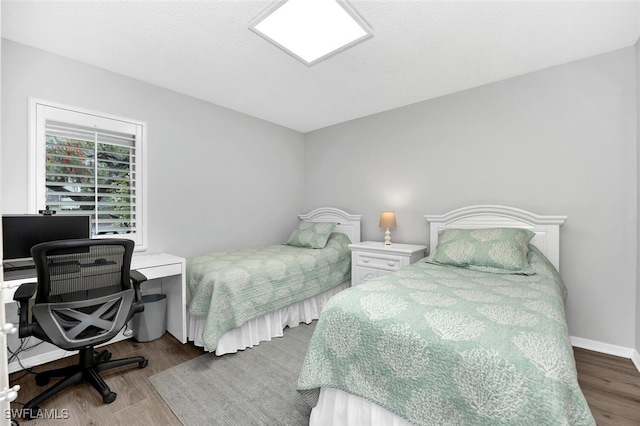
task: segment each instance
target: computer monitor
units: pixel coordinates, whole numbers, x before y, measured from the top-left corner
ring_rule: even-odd
[[[31,259],[30,248],[39,243],[57,240],[85,238],[90,238],[90,215],[61,215],[2,215],[3,262],[7,262]]]

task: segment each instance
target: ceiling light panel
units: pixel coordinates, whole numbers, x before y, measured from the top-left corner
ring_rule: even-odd
[[[335,0],[287,0],[278,2],[262,14],[250,25],[250,29],[303,62],[308,65],[312,65],[371,37],[372,33],[370,29],[362,19],[345,1]]]

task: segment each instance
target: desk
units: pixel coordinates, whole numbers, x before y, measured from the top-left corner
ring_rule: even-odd
[[[182,343],[187,343],[186,302],[186,259],[177,256],[161,253],[163,254],[134,254],[132,261],[132,269],[139,271],[147,277],[148,281],[141,285],[142,294],[162,293],[167,295],[166,327],[168,331]],[[29,367],[42,364],[65,356],[72,355],[76,351],[65,351],[50,345],[53,349],[32,356],[27,352],[21,354],[20,358],[24,367]],[[4,304],[14,303],[13,296],[18,287],[23,283],[34,282],[34,277],[24,279],[4,281]],[[9,372],[19,371],[22,367],[16,362],[12,362],[9,366]],[[113,343],[126,338],[121,333],[108,343]]]

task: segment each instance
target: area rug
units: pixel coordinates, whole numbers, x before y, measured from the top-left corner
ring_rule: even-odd
[[[218,357],[212,354],[206,354],[151,376],[150,381],[178,418],[185,425],[308,425],[310,408],[296,390],[296,383],[315,324],[313,321],[310,325],[302,324],[293,328],[286,328],[283,336],[234,354],[228,354]]]

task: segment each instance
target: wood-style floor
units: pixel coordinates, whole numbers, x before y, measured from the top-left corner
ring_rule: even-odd
[[[67,414],[61,410],[68,409],[68,418],[50,419],[19,420],[21,426],[58,425],[70,426],[75,425],[182,425],[148,380],[150,376],[203,354],[202,348],[197,348],[190,344],[182,344],[167,332],[161,339],[145,343],[139,343],[130,339],[99,348],[99,350],[108,349],[112,354],[112,359],[141,355],[149,360],[148,366],[142,370],[135,365],[102,372],[101,376],[117,396],[116,400],[110,404],[104,404],[98,393],[89,385],[84,383],[76,385],[63,391],[40,405],[43,410],[59,410],[52,414],[62,418]],[[17,384],[21,386],[17,400],[10,405],[13,410],[18,409],[43,389],[36,385],[34,375],[30,374],[18,379],[25,372],[17,372],[10,375],[10,386]],[[36,367],[35,372],[44,371],[69,365],[78,361],[76,355]]]
[[[579,383],[598,426],[640,426],[640,374],[631,360],[577,348],[574,348]]]
[[[36,419],[31,421],[19,420],[23,426],[54,425],[180,425],[180,423],[147,379],[150,376],[200,355],[204,352],[190,344],[183,345],[167,333],[163,338],[147,343],[137,343],[131,340],[122,341],[108,346],[114,359],[128,356],[143,355],[149,359],[149,366],[141,370],[135,366],[104,372],[102,376],[118,397],[112,404],[103,404],[101,398],[88,384],[78,384],[41,404],[41,409],[56,410],[59,417],[65,417],[64,409],[68,410],[68,419]],[[596,421],[599,426],[640,426],[640,374],[630,360],[575,348],[575,355],[579,381]],[[25,372],[17,372],[10,376],[11,385],[19,384],[21,388],[17,401],[25,403],[41,390],[35,383],[33,373],[22,377]],[[34,368],[39,371],[65,366],[75,361],[76,357],[70,357]],[[22,406],[14,401],[11,409],[18,409]]]

